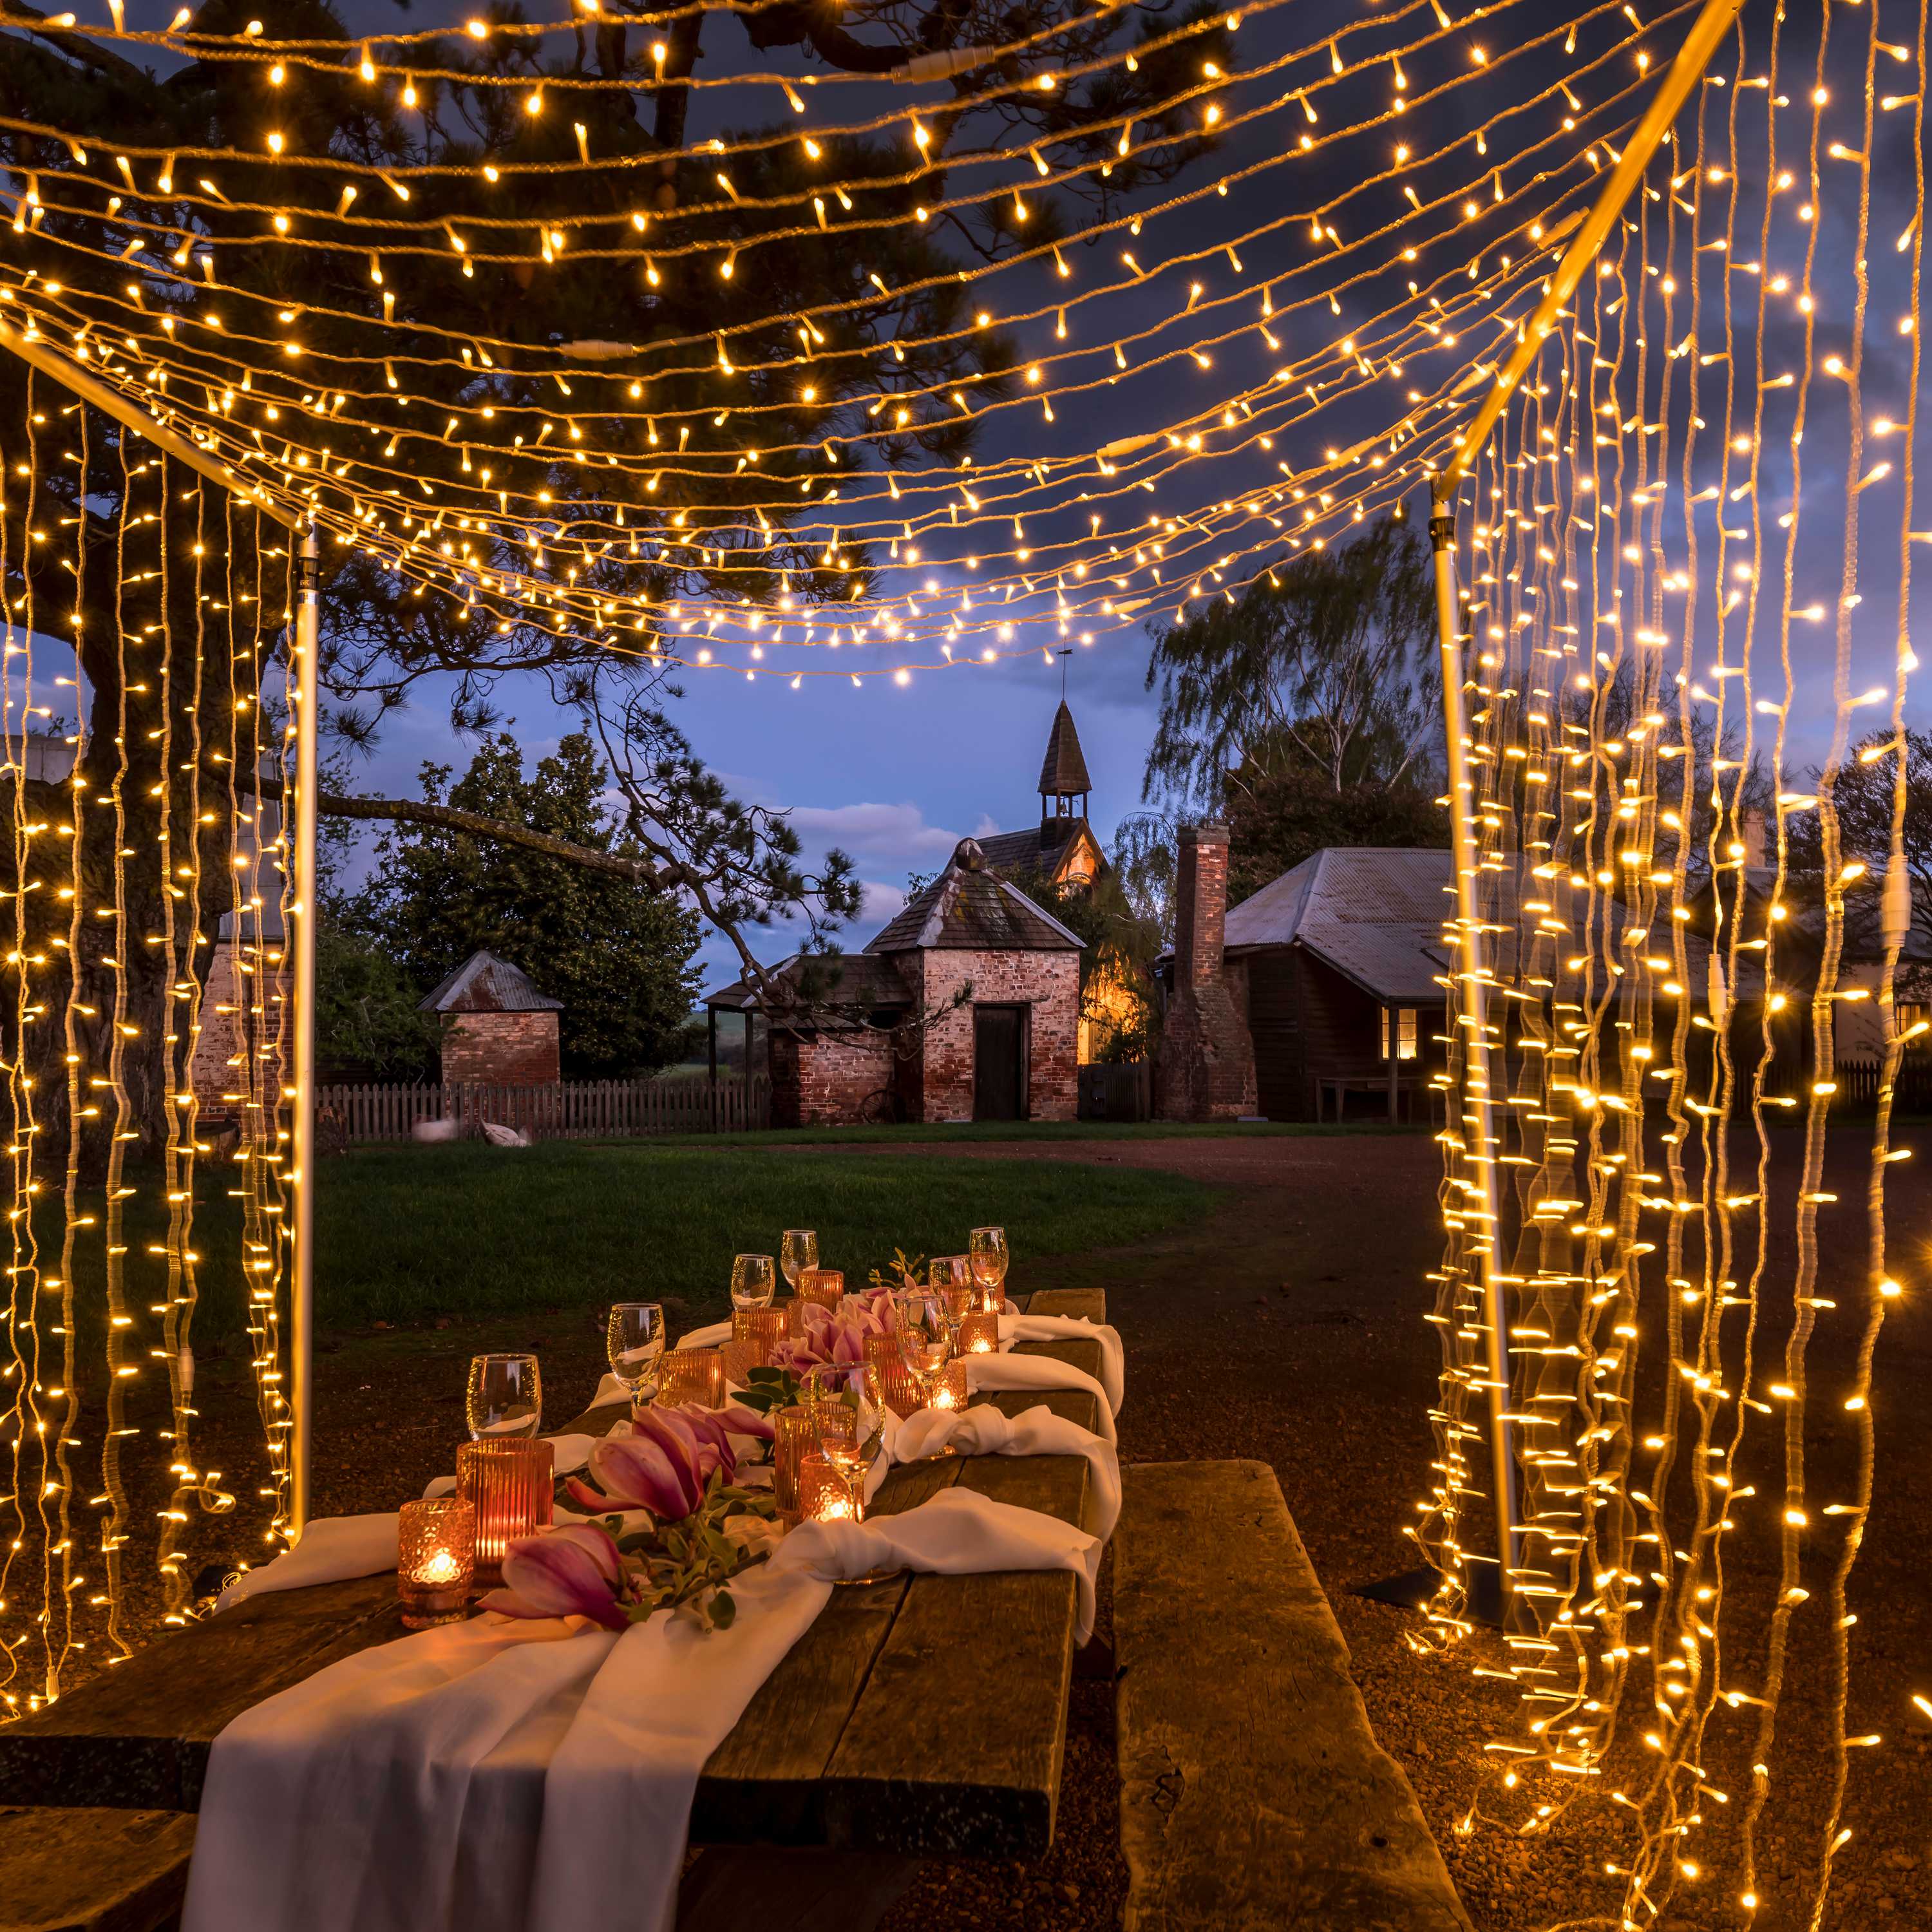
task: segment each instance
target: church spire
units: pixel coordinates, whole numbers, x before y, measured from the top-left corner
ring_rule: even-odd
[[[1042,799],[1043,824],[1048,817],[1085,817],[1090,782],[1071,712],[1064,698],[1059,704],[1052,726],[1038,788]]]

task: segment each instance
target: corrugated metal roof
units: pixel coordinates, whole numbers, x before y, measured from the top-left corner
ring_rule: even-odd
[[[1454,914],[1452,860],[1448,852],[1410,848],[1324,848],[1228,912],[1225,943],[1230,951],[1268,946],[1303,945],[1380,999],[1392,1004],[1430,1004],[1445,998],[1441,981],[1448,971],[1444,925]]]
[[[1084,941],[1016,888],[985,868],[983,852],[975,841],[962,840],[945,870],[911,899],[865,949],[866,954],[878,955],[916,950],[1084,950]]]
[[[418,1010],[426,1012],[561,1011],[562,1002],[540,992],[522,970],[486,950],[479,950],[446,977],[420,1002]]]
[[[1088,794],[1093,789],[1070,710],[1063,698],[1054,716],[1037,790],[1043,796],[1069,796]]]

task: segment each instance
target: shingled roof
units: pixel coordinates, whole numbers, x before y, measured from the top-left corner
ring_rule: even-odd
[[[948,949],[993,951],[1083,950],[1084,942],[1022,892],[986,868],[984,851],[976,841],[962,839],[945,870],[913,898],[864,950],[874,956],[919,950]]]
[[[770,976],[800,992],[800,997],[824,1006],[844,1008],[903,1006],[911,996],[892,959],[842,953],[790,956],[772,969]],[[742,979],[703,997],[702,1004],[722,1012],[763,1011],[765,1001],[749,981]]]
[[[1088,794],[1093,789],[1071,712],[1063,698],[1054,716],[1037,790],[1042,796],[1068,796]]]
[[[978,839],[986,866],[1003,874],[1052,868],[1067,843],[1088,824],[1083,817],[1061,815],[1045,818],[1038,827],[985,836]]]
[[[474,953],[419,1002],[418,1010],[425,1012],[531,1012],[562,1010],[562,1001],[540,992],[522,970],[484,949]]]

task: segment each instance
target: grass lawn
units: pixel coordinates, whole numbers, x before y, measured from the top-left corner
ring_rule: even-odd
[[[1340,1126],[1287,1122],[1234,1123],[970,1122],[895,1126],[835,1126],[754,1131],[731,1135],[730,1144],[739,1147],[922,1143],[1052,1141],[1154,1141],[1176,1139],[1402,1133],[1435,1131],[1428,1122],[1391,1128],[1384,1121],[1370,1119]],[[660,1147],[713,1147],[719,1144],[715,1134],[660,1136],[653,1143]]]
[[[912,1254],[962,1251],[970,1227],[992,1220],[1005,1225],[1016,1253],[1029,1257],[1118,1246],[1206,1216],[1219,1191],[1179,1175],[1025,1161],[904,1161],[868,1154],[803,1159],[734,1136],[724,1144],[550,1142],[518,1153],[470,1145],[361,1148],[323,1165],[317,1201],[318,1323],[326,1328],[587,1305],[627,1298],[678,1302],[688,1320],[723,1312],[731,1256],[743,1250],[776,1253],[785,1226],[815,1226],[825,1265],[842,1267],[855,1286],[899,1246]]]

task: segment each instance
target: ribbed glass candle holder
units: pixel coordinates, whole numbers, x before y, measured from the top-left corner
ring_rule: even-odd
[[[721,1406],[723,1397],[723,1361],[717,1348],[680,1349],[668,1351],[662,1359],[658,1403],[668,1408],[694,1404],[712,1409]]]
[[[501,1582],[502,1563],[509,1541],[548,1526],[552,1521],[554,1482],[554,1450],[548,1441],[506,1440],[484,1439],[460,1445],[457,1455],[457,1495],[472,1504],[476,1511],[476,1573],[478,1582],[492,1586]]]
[[[844,1278],[842,1270],[820,1268],[802,1271],[796,1287],[796,1300],[812,1303],[836,1312],[844,1294]]]
[[[808,1411],[795,1404],[776,1411],[772,1418],[774,1432],[772,1461],[774,1500],[779,1517],[789,1528],[801,1520],[800,1481],[801,1466],[806,1456],[814,1452],[814,1436]]]
[[[748,1369],[767,1365],[772,1354],[786,1340],[789,1318],[785,1306],[736,1310],[732,1317],[733,1336],[722,1351],[723,1374],[725,1382],[742,1387],[746,1384]]]

